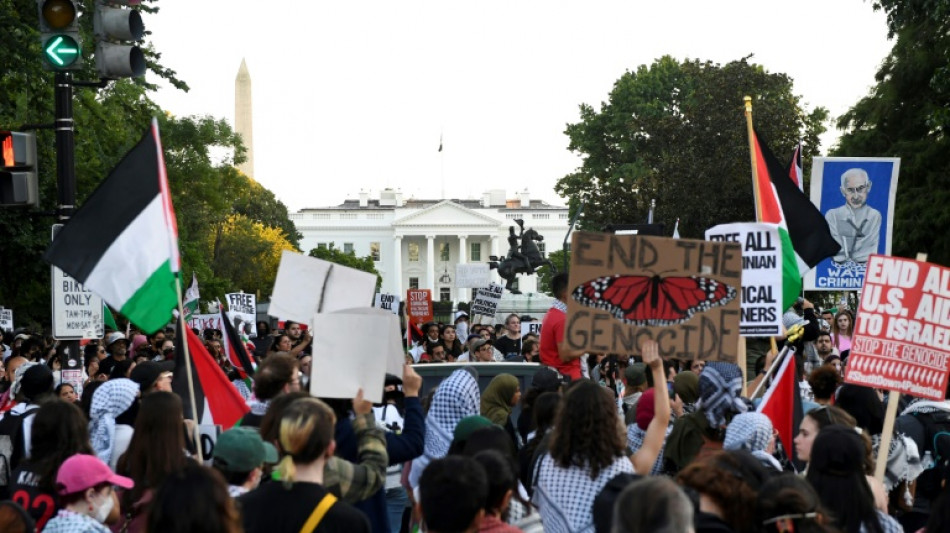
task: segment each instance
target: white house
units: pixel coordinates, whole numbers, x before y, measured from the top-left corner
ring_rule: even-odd
[[[471,289],[454,287],[456,264],[487,262],[490,255],[503,256],[508,252],[507,237],[515,219],[523,219],[525,229],[532,228],[542,236],[541,252],[561,249],[569,225],[568,208],[531,198],[527,190],[518,193],[518,199],[507,199],[504,190],[492,190],[484,193],[481,199],[447,200],[405,199],[399,190],[384,189],[378,199],[370,199],[370,192],[361,192],[358,200],[347,200],[341,205],[317,208],[306,208],[290,215],[302,237],[301,248],[305,253],[314,248],[334,243],[336,248],[362,256],[371,255],[383,279],[382,292],[404,296],[408,288],[429,288],[435,301],[471,301]],[[524,293],[536,293],[537,276],[519,276],[519,289]],[[492,275],[495,281],[504,283],[493,270]]]

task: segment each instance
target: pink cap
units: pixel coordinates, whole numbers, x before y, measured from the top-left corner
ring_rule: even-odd
[[[127,477],[117,475],[103,462],[94,455],[76,454],[64,461],[58,471],[56,480],[57,490],[60,495],[74,494],[107,482],[125,489],[131,489],[134,485],[133,480]]]

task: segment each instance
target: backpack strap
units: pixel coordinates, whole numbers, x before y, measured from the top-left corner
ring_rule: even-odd
[[[332,493],[327,493],[320,501],[311,514],[301,529],[299,533],[312,533],[322,520],[333,505],[337,502],[337,498]]]

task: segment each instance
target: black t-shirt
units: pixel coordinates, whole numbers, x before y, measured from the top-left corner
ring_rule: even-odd
[[[38,475],[29,462],[24,461],[12,472],[9,498],[21,506],[36,522],[37,531],[41,531],[48,520],[55,516],[59,509],[56,496],[41,490],[38,485]]]
[[[494,347],[499,350],[506,359],[520,356],[521,346],[521,339],[510,339],[507,335],[503,335],[493,343]]]
[[[242,513],[245,533],[298,533],[321,500],[328,493],[324,487],[316,483],[302,482],[293,483],[288,490],[282,482],[268,482],[238,498]],[[337,501],[327,512],[314,532],[322,533],[367,533],[371,531],[367,517],[361,512],[343,501]]]

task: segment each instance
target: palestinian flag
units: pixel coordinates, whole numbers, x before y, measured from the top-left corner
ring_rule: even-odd
[[[153,119],[151,127],[137,145],[132,148],[61,229],[43,257],[80,282],[149,335],[164,327],[169,321],[178,302],[175,277],[179,267],[177,224],[167,181],[157,122]]]
[[[224,351],[232,365],[238,372],[241,378],[245,380],[249,379],[255,373],[255,368],[251,358],[247,351],[246,345],[242,340],[240,336],[234,328],[223,308],[221,311],[221,319],[225,329],[222,341]]]
[[[193,393],[198,414],[192,415],[189,390],[182,341],[176,342],[174,375],[172,385],[173,391],[182,398],[185,418],[196,420],[199,425],[220,425],[226,429],[233,427],[249,410],[246,402],[205,347],[202,341],[180,320],[178,330],[184,332],[192,365],[192,373],[194,385]]]
[[[797,433],[799,426],[804,415],[801,399],[799,385],[796,375],[795,355],[793,351],[788,351],[756,411],[768,416],[778,433],[784,450],[791,460],[796,461],[793,440]]]
[[[803,192],[787,177],[787,173],[756,131],[752,140],[757,183],[756,211],[758,222],[776,224],[782,245],[783,265],[783,309],[789,309],[802,292],[802,276],[822,260],[837,253],[841,246],[833,238],[826,220]]]
[[[788,174],[791,180],[798,186],[799,190],[803,191],[803,175],[802,152],[802,145],[799,141],[794,151],[788,167]]]
[[[198,312],[200,295],[196,273],[193,272],[193,279],[191,285],[186,291],[183,300],[183,306],[185,314],[185,320],[186,322],[191,320],[192,316]]]

